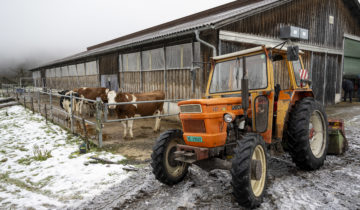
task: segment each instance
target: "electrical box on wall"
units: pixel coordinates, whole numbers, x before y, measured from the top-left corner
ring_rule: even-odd
[[[280,38],[283,39],[297,39],[308,40],[308,30],[293,26],[285,26],[281,28],[280,29]]]
[[[299,39],[300,34],[299,36],[300,31],[298,27],[290,26],[287,26],[280,28],[280,38],[283,39]]]
[[[304,40],[308,40],[309,34],[308,36],[308,31],[309,30],[305,29],[300,28],[300,39]]]

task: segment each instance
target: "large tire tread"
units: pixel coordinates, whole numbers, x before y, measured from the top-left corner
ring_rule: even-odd
[[[266,188],[268,168],[266,171],[265,184],[263,191],[259,197],[257,197],[253,194],[251,184],[249,180],[251,179],[250,174],[250,163],[252,156],[253,151],[255,147],[259,144],[261,144],[263,148],[265,153],[266,160],[267,162],[267,154],[264,142],[259,134],[251,133],[246,134],[242,140],[238,140],[236,148],[234,150],[234,157],[232,163],[232,167],[231,171],[232,179],[231,184],[233,188],[233,194],[237,202],[242,206],[248,208],[255,208],[260,206]]]
[[[297,101],[290,113],[287,128],[287,143],[289,151],[294,163],[300,168],[304,170],[315,170],[321,167],[323,163],[326,158],[327,149],[328,145],[328,133],[327,122],[325,126],[326,138],[326,143],[323,157],[317,158],[313,155],[309,145],[309,123],[311,114],[314,110],[318,110],[322,113],[325,123],[327,121],[327,117],[321,104],[317,103],[313,98],[303,98],[301,101]]]
[[[181,130],[173,129],[171,130],[165,131],[164,133],[160,134],[160,135],[156,141],[155,145],[153,147],[153,151],[151,155],[151,159],[152,159],[151,165],[153,169],[153,175],[154,173],[156,179],[165,184],[169,185],[173,185],[183,180],[187,173],[187,165],[185,172],[179,177],[175,179],[171,178],[168,174],[164,165],[164,157],[166,150],[166,148],[169,142],[172,138],[183,138],[183,133]]]

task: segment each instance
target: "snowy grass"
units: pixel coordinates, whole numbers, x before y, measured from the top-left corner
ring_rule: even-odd
[[[78,152],[78,146],[82,141],[56,125],[50,123],[46,124],[44,118],[38,114],[34,115],[20,106],[8,107],[0,110],[0,209],[11,209],[9,208],[22,209],[30,208],[39,209],[61,209],[76,205],[97,195],[114,184],[122,181],[129,176],[123,169],[123,165],[111,164],[113,165],[99,164],[83,164],[90,161],[89,156],[95,156],[111,160],[115,162],[121,162],[125,160],[123,156],[102,151],[92,152],[81,155]]]

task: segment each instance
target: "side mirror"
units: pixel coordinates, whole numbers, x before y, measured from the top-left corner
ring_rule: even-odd
[[[295,61],[299,59],[299,47],[297,46],[291,46],[287,47],[287,59],[290,61]]]

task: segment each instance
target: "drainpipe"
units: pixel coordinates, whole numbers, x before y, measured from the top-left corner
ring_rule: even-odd
[[[213,49],[213,56],[214,58],[217,54],[217,50],[215,46],[210,44],[210,43],[207,42],[201,39],[200,40],[199,32],[200,31],[196,30],[194,32],[196,36],[196,40],[205,45]]]

